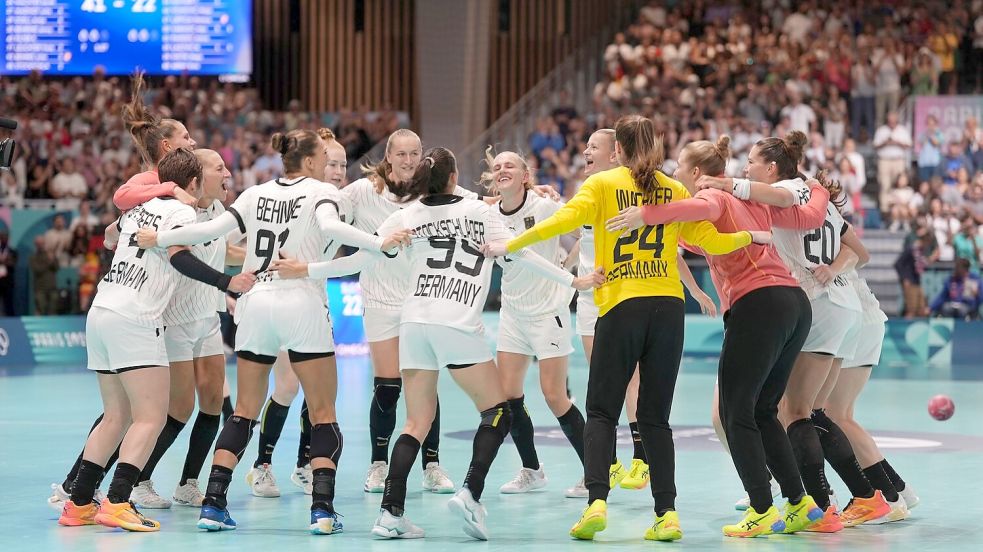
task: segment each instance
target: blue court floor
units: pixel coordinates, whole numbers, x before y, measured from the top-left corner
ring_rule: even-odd
[[[65,528],[56,525],[57,514],[46,505],[50,483],[62,480],[101,405],[94,376],[81,369],[39,369],[0,379],[0,488],[5,492],[0,507],[0,551],[95,550],[101,552],[218,550],[428,550],[508,550],[587,549],[637,550],[670,547],[698,550],[920,550],[983,550],[980,526],[983,456],[983,382],[874,379],[858,405],[858,418],[872,430],[895,468],[923,500],[907,522],[849,529],[835,535],[774,536],[748,540],[723,538],[719,528],[740,518],[732,503],[744,494],[731,462],[716,442],[708,421],[714,378],[705,361],[684,361],[672,416],[676,439],[678,503],[685,538],[676,544],[645,542],[641,535],[653,519],[649,491],[614,490],[609,501],[609,526],[593,544],[570,541],[566,531],[578,518],[586,501],[563,498],[563,491],[581,477],[581,467],[538,392],[534,369],[527,383],[527,403],[537,428],[538,449],[550,482],[545,490],[528,495],[501,496],[497,490],[521,465],[514,447],[507,441],[489,475],[484,501],[488,509],[491,540],[485,544],[468,539],[446,509],[447,497],[420,492],[420,469],[413,469],[406,514],[428,533],[422,541],[379,542],[371,539],[369,532],[382,496],[363,494],[362,483],[369,460],[367,406],[372,378],[367,359],[340,359],[339,416],[345,439],[337,487],[336,507],[344,516],[345,534],[314,538],[306,532],[310,499],[288,481],[298,441],[297,424],[288,421],[273,461],[283,495],[276,500],[251,497],[244,482],[247,461],[255,456],[255,436],[230,490],[230,509],[241,527],[236,531],[210,535],[196,530],[197,509],[179,508],[154,514],[162,524],[161,533],[135,534],[99,527]],[[446,374],[441,378],[442,430],[441,460],[459,486],[465,474],[478,415]],[[169,496],[179,475],[190,430],[186,428],[153,477],[158,491]],[[936,422],[925,412],[928,399],[939,392],[952,396],[957,414],[947,422]],[[587,372],[580,348],[571,359],[571,386],[582,409]],[[632,451],[626,424],[619,435],[619,456],[628,464]],[[828,470],[838,495],[847,495],[844,485]]]

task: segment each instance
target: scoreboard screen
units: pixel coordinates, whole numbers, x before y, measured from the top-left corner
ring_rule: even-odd
[[[121,75],[130,74],[138,67],[149,74],[163,75],[170,74],[227,75],[245,78],[252,73],[252,2],[248,0],[1,0],[0,5],[0,75],[24,75],[35,69],[49,75],[89,75],[99,65],[109,74]]]

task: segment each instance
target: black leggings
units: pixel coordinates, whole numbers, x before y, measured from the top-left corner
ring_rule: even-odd
[[[606,500],[609,490],[609,469],[619,420],[627,387],[637,363],[640,371],[640,387],[637,413],[639,429],[649,462],[654,468],[651,472],[651,487],[657,513],[673,508],[676,492],[674,481],[674,449],[669,419],[675,384],[682,354],[684,331],[684,301],[673,297],[641,297],[624,300],[597,320],[594,349],[591,359],[586,403],[587,413],[585,432],[585,484],[589,491],[589,502],[599,499]]]
[[[763,513],[772,502],[769,480],[769,468],[787,498],[796,499],[804,492],[794,454],[787,433],[777,418],[778,404],[784,393],[793,365],[808,335],[812,319],[812,311],[807,295],[798,287],[774,287],[756,289],[738,300],[724,316],[725,334],[718,372],[720,416],[736,469],[756,511]]]

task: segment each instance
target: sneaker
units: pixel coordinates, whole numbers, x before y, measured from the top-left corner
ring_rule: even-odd
[[[910,485],[906,484],[903,490],[898,491],[901,496],[904,500],[907,507],[909,511],[915,507],[919,504],[920,500],[918,496],[914,490]]]
[[[272,471],[270,464],[263,464],[259,467],[252,467],[246,476],[246,482],[250,487],[253,495],[259,497],[272,498],[279,497],[281,494]]]
[[[566,490],[565,495],[568,498],[587,498],[589,495],[589,493],[585,486],[585,479],[582,477],[574,486]]]
[[[201,509],[200,516],[197,525],[199,529],[210,531],[235,530],[237,526],[236,522],[232,519],[227,508],[222,509],[212,506],[204,505]]]
[[[385,509],[381,509],[379,517],[376,520],[371,532],[374,537],[381,539],[412,539],[423,538],[425,535],[423,530],[415,525],[408,519],[404,516],[395,516]]]
[[[328,535],[342,533],[344,528],[342,522],[339,520],[340,514],[320,508],[311,509],[310,533],[314,535]]]
[[[173,501],[177,504],[184,506],[195,507],[201,507],[203,502],[204,497],[200,490],[196,479],[188,479],[184,485],[179,485],[175,490],[173,496]]]
[[[840,510],[837,498],[835,493],[831,488],[829,496],[829,500],[830,506],[832,506],[836,512]]]
[[[905,520],[909,515],[909,510],[903,497],[899,495],[898,500],[894,502],[887,501],[887,503],[891,508],[890,512],[886,515],[868,522],[868,523],[876,525],[885,523]]]
[[[668,511],[662,516],[656,516],[654,523],[651,527],[647,529],[644,535],[645,540],[658,541],[673,541],[681,539],[683,535],[680,527],[678,513],[675,511]]]
[[[65,526],[77,526],[96,525],[95,517],[99,510],[98,504],[94,502],[81,506],[77,506],[69,499],[65,499],[62,513],[58,520],[59,524]]]
[[[571,529],[569,533],[571,537],[581,540],[593,540],[596,533],[606,529],[607,515],[606,500],[596,500],[585,509],[580,519]]]
[[[619,460],[610,466],[609,471],[609,485],[610,489],[615,489],[628,474],[622,463]]]
[[[385,481],[388,475],[388,464],[384,461],[376,461],[371,464],[366,476],[364,487],[364,491],[368,493],[380,493],[384,492],[385,486]]]
[[[112,503],[107,499],[101,502],[98,512],[94,518],[95,522],[104,526],[123,529],[135,532],[155,532],[160,530],[159,522],[147,518],[137,510],[132,502]]]
[[[754,508],[749,506],[745,513],[744,518],[737,524],[724,526],[722,530],[725,536],[732,537],[750,538],[775,533],[780,533],[784,532],[786,526],[782,516],[773,504],[767,511],[762,514],[757,513]]]
[[[543,468],[542,463],[537,471],[522,467],[514,479],[500,487],[500,492],[504,494],[512,494],[525,493],[545,487],[548,481]]]
[[[828,533],[833,533],[841,531],[844,527],[837,510],[835,506],[831,504],[825,511],[822,517],[815,521],[803,530],[807,532]]]
[[[621,488],[626,489],[639,490],[648,486],[650,477],[648,464],[638,458],[632,460],[631,467],[627,475],[620,483]]]
[[[66,492],[61,484],[55,483],[51,484],[52,494],[47,500],[47,504],[53,509],[60,512],[64,510],[66,503],[70,501],[70,493]]]
[[[783,520],[785,525],[783,532],[789,534],[804,530],[815,523],[823,519],[824,515],[823,510],[819,508],[814,499],[807,494],[797,505],[787,501],[784,510],[784,516]]]
[[[302,489],[305,494],[312,495],[313,487],[313,478],[311,465],[309,463],[302,467],[296,467],[292,473],[290,478],[293,483]]]
[[[130,500],[136,506],[146,509],[169,509],[172,505],[171,501],[160,496],[154,489],[152,480],[147,480],[138,483],[133,489],[131,495]]]
[[[464,521],[463,529],[465,533],[473,538],[480,540],[488,540],[488,532],[485,524],[487,513],[484,505],[474,499],[469,488],[465,487],[456,493],[448,503],[448,506],[451,511],[463,517]]]
[[[423,489],[436,494],[449,494],[454,492],[455,488],[454,484],[445,470],[437,462],[430,462],[426,464],[422,485]]]
[[[884,498],[880,490],[876,490],[873,497],[864,499],[855,497],[851,499],[847,506],[843,511],[841,515],[841,519],[845,527],[851,527],[868,522],[872,522],[882,517],[886,516],[891,512],[891,508]]]
[[[735,510],[744,511],[748,509],[750,505],[750,499],[746,494],[742,499],[738,500],[735,504]],[[772,493],[773,499],[777,500],[781,495],[781,489],[779,485],[772,479],[770,482]]]

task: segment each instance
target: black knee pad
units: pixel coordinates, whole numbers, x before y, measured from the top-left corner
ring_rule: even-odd
[[[811,418],[815,426],[823,430],[829,431],[833,425],[833,421],[828,417],[823,409],[814,409],[811,414]]]
[[[511,409],[508,402],[502,402],[487,410],[481,412],[481,422],[479,427],[486,427],[494,429],[504,439],[510,432],[513,417]]]
[[[251,438],[253,432],[253,428],[259,423],[255,420],[251,420],[235,415],[229,418],[223,427],[217,440],[215,450],[225,450],[233,453],[240,461]]]
[[[397,407],[398,401],[401,391],[401,385],[402,383],[400,378],[386,378],[376,377],[374,380],[374,406],[384,412],[393,410]]]
[[[343,447],[343,438],[340,430],[339,423],[334,423],[318,424],[313,426],[311,433],[310,458],[329,458],[337,467]]]

